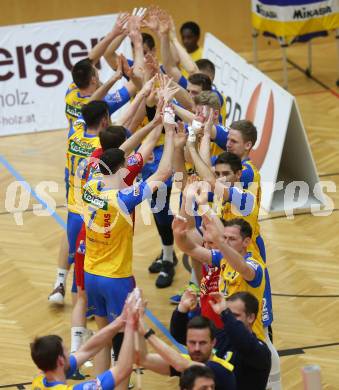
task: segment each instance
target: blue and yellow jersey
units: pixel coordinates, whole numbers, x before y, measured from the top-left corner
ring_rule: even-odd
[[[93,380],[86,381],[75,385],[69,385],[65,382],[57,381],[52,382],[48,382],[44,374],[40,374],[34,378],[31,386],[32,390],[92,390],[113,390],[115,387],[115,380],[110,369]],[[66,375],[66,378],[70,378],[75,372],[77,368],[76,358],[72,355],[70,357],[70,366],[71,366]]]
[[[123,278],[132,276],[133,238],[133,223],[131,214],[136,206],[146,197],[150,198],[152,193],[146,182],[139,183],[122,190],[108,188],[101,179],[94,178],[85,185],[83,194],[84,210],[84,216],[86,227],[86,251],[84,268],[86,272],[96,275],[114,278]]]
[[[224,126],[226,122],[227,111],[226,110],[226,97],[220,92],[218,90],[214,84],[212,87],[212,90],[218,97],[220,104],[219,123]]]
[[[66,117],[69,123],[69,129],[74,122],[78,119],[81,114],[81,107],[85,104],[87,104],[90,98],[90,95],[82,96],[79,89],[75,84],[76,83],[71,83],[68,88],[66,92],[65,101],[65,111]]]
[[[229,189],[229,199],[221,204],[218,204],[218,200],[215,196],[215,205],[214,209],[221,218],[227,221],[237,218],[241,218],[248,222],[252,229],[252,237],[248,249],[260,261],[264,262],[261,256],[261,249],[258,245],[258,238],[260,235],[260,226],[258,221],[259,209],[256,199],[252,193],[247,190],[243,190],[234,186]]]
[[[86,181],[86,170],[90,156],[91,156],[94,150],[100,147],[100,141],[97,135],[87,133],[85,125],[82,120],[79,120],[72,124],[68,136],[68,143],[66,157],[67,157],[66,166],[68,173],[68,178],[69,186],[67,202],[68,202],[68,210],[74,213],[82,214],[81,195],[82,188]]]
[[[229,353],[225,359],[223,359],[215,355],[214,354],[210,360],[211,361],[219,364],[225,368],[229,371],[233,371],[234,370],[234,366],[230,362],[231,356],[232,358],[232,353]],[[187,354],[181,354],[181,356],[190,361],[192,361],[191,357]]]
[[[254,332],[258,338],[264,341],[265,337],[262,318],[263,318],[263,300],[265,288],[265,267],[263,263],[255,259],[249,251],[244,257],[245,262],[255,271],[255,278],[251,281],[246,281],[238,272],[234,270],[223,256],[221,252],[217,250],[212,250],[212,266],[219,267],[220,269],[219,291],[223,293],[226,297],[238,292],[245,291],[251,293],[258,299],[259,305],[259,311],[253,327]]]
[[[65,109],[66,117],[69,123],[69,128],[80,117],[81,113],[81,107],[85,104],[87,104],[91,96],[90,95],[82,96],[79,89],[75,84],[76,83],[71,83],[66,92],[65,101],[66,105]],[[130,96],[128,91],[126,87],[123,87],[111,93],[109,93],[105,96],[104,100],[107,104],[109,109],[109,114],[111,115],[125,104],[130,100]]]
[[[256,198],[257,203],[259,208],[261,203],[261,178],[260,173],[256,167],[250,159],[248,158],[242,160],[242,172],[240,180],[243,186],[243,188],[251,192]]]

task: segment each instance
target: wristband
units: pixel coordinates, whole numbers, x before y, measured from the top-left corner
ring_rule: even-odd
[[[194,143],[196,141],[196,137],[194,128],[190,126],[188,128],[188,141]]]
[[[192,128],[195,130],[200,130],[202,127],[202,123],[198,121],[195,119],[193,119],[192,124]]]
[[[155,331],[151,328],[144,334],[144,338],[147,340],[150,336],[155,334]]]

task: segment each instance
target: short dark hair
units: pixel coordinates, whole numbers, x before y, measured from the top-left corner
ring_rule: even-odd
[[[216,161],[215,160],[215,165],[220,164],[229,164],[234,174],[235,173],[239,171],[242,170],[242,163],[240,157],[236,155],[233,153],[225,151],[218,155]]]
[[[100,159],[101,160],[99,164],[100,170],[103,175],[110,175],[115,173],[124,165],[125,159],[125,152],[118,148],[111,148],[106,150],[103,154]]]
[[[240,233],[243,239],[252,237],[252,230],[251,226],[248,222],[241,218],[233,218],[235,219],[227,220],[222,220],[224,227],[228,227],[237,226],[240,228]]]
[[[198,24],[192,21],[188,21],[183,24],[180,29],[180,31],[181,35],[184,29],[189,29],[193,34],[199,38],[200,36],[200,28]]]
[[[79,61],[73,66],[72,71],[72,75],[73,81],[79,89],[84,89],[88,87],[90,83],[92,77],[95,76],[95,72],[94,67],[90,59],[89,58],[85,58],[85,59]]]
[[[62,344],[62,338],[56,335],[47,335],[49,336],[38,337],[30,344],[31,354],[32,359],[38,368],[45,372],[50,371],[56,369],[57,365],[57,360],[59,356],[64,356],[64,352]]]
[[[87,126],[90,128],[97,128],[100,123],[100,122],[104,117],[109,115],[109,111],[107,103],[104,101],[96,101],[94,100],[82,106],[81,111],[83,117]]]
[[[210,333],[210,337],[212,341],[215,337],[216,330],[213,322],[207,318],[202,316],[195,316],[188,322],[187,327],[187,331],[190,329],[209,329]]]
[[[202,365],[192,365],[184,371],[181,375],[179,384],[181,390],[192,390],[194,387],[196,379],[202,377],[212,379],[215,381],[215,377],[213,372],[208,366]]]
[[[142,32],[144,33],[140,34],[142,35],[142,40],[144,45],[145,43],[150,50],[151,50],[155,48],[155,41],[152,35],[147,33]]]
[[[247,120],[238,120],[231,123],[230,129],[236,130],[240,132],[244,141],[247,142],[251,142],[253,147],[255,145],[257,138],[257,130],[253,123],[251,121]]]
[[[202,91],[211,91],[212,87],[212,83],[209,77],[206,75],[202,73],[196,73],[189,76],[188,79],[189,82],[195,85],[198,85],[202,87]]]
[[[101,131],[99,134],[100,143],[103,151],[104,151],[111,148],[119,148],[125,141],[127,137],[125,127],[121,126],[112,125]]]
[[[212,72],[214,75],[215,73],[215,66],[213,62],[208,59],[200,59],[196,61],[196,64],[200,71],[204,71],[204,70]]]
[[[231,301],[231,302],[235,301],[239,299],[240,300],[244,303],[245,309],[245,313],[248,315],[254,314],[256,318],[257,317],[259,309],[259,303],[257,298],[252,294],[248,292],[242,291],[243,292],[238,292],[231,295],[231,296],[227,297],[227,301]]]

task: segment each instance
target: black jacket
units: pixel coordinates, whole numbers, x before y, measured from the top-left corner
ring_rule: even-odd
[[[224,359],[229,352],[233,353],[230,361],[234,366],[234,373],[236,378],[238,390],[265,390],[271,367],[271,354],[269,349],[265,343],[258,339],[254,333],[248,331],[244,324],[236,319],[230,310],[226,309],[221,315],[224,325],[224,329],[218,330],[216,336],[216,347],[217,351],[216,355]],[[189,318],[187,313],[181,313],[176,309],[172,315],[170,329],[172,336],[180,343],[186,345],[186,335],[187,325]]]

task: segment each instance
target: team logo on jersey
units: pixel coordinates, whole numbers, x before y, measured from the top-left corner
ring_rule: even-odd
[[[122,98],[119,91],[116,91],[115,93],[107,95],[105,98],[106,101],[108,101],[116,103],[120,103],[122,100]]]
[[[87,157],[91,156],[91,155],[95,148],[93,146],[81,141],[78,139],[71,139],[69,143],[69,147],[68,152],[75,155]]]
[[[131,166],[138,165],[139,161],[139,160],[136,155],[133,155],[129,157],[127,163],[128,166]]]
[[[108,203],[106,200],[99,198],[101,197],[96,196],[88,191],[89,190],[86,190],[83,195],[83,199],[85,202],[90,204],[100,209],[107,210],[108,208]]]
[[[66,104],[66,110],[65,108],[66,114],[67,114],[76,118],[78,118],[81,114],[81,108],[78,108],[68,104]]]

